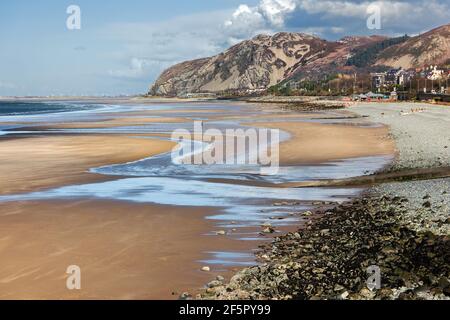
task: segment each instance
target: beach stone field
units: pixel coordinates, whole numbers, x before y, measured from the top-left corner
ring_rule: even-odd
[[[260,265],[239,271],[229,282],[214,282],[197,298],[210,299],[348,299],[360,300],[383,299],[418,300],[425,299],[450,300],[450,178],[437,179],[404,181],[385,183],[372,186],[358,199],[331,209],[320,210],[308,215],[310,219],[306,228],[275,238],[272,243],[262,246],[257,254]],[[450,167],[450,137],[448,133],[450,117],[448,107],[421,103],[362,103],[349,108],[352,113],[363,117],[372,123],[388,125],[397,150],[396,159],[382,172],[391,172],[413,169]],[[375,265],[380,271],[380,286],[376,289],[368,285],[369,274],[367,268]]]

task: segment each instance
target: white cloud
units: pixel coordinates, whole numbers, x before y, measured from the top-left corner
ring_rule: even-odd
[[[280,31],[290,31],[310,33],[326,38],[337,38],[345,35],[374,33],[366,28],[367,8],[374,1],[360,0],[262,0],[255,6],[250,5],[243,3],[234,9],[178,16],[162,22],[154,23],[122,23],[107,26],[103,35],[117,42],[117,51],[111,53],[122,66],[108,72],[110,76],[132,79],[152,79],[169,66],[182,61],[214,55],[239,42],[261,33],[269,34]],[[376,30],[377,33],[390,35],[402,33],[416,33],[447,22],[450,15],[449,4],[445,1],[432,0],[425,2],[417,0],[387,0],[375,2],[382,7],[382,30]]]
[[[230,19],[226,20],[224,24],[228,32],[243,32],[247,34],[257,32],[258,30],[267,29],[280,28],[284,27],[284,22],[287,15],[296,9],[296,0],[262,0],[257,6],[249,7],[248,5],[242,4],[235,10]]]
[[[273,32],[299,25],[303,32],[306,28],[319,28],[326,29],[330,35],[346,31],[354,34],[367,32],[367,30],[351,30],[350,26],[355,26],[358,22],[361,27],[368,17],[367,9],[372,3],[381,7],[381,16],[384,27],[380,32],[395,33],[395,28],[401,32],[410,30],[412,32],[421,25],[427,28],[436,24],[446,24],[450,15],[450,4],[445,1],[431,0],[427,1],[415,0],[387,0],[379,1],[357,0],[261,0],[258,5],[251,7],[244,4],[239,6],[231,17],[225,23],[225,27],[234,32],[234,36],[239,38],[236,34],[240,32],[246,35],[252,35],[264,28]],[[304,25],[303,20],[308,21],[312,25]],[[311,21],[312,16],[316,17],[315,21]],[[342,25],[336,25],[337,21]]]
[[[447,23],[450,12],[450,6],[444,1],[439,1],[435,0],[423,1],[414,0],[410,1],[399,0],[395,1],[386,0],[382,1],[367,1],[347,0],[343,1],[339,0],[335,1],[325,0],[297,0],[297,8],[308,14],[319,14],[326,19],[332,19],[338,17],[351,18],[364,21],[367,17],[367,8],[372,4],[378,5],[381,9],[381,17],[384,23],[390,26],[397,26],[401,25],[408,28],[415,28],[417,23],[427,23],[440,21]],[[417,22],[409,26],[407,22]]]

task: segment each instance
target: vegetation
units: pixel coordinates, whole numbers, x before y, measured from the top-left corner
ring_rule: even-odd
[[[386,39],[376,43],[366,48],[360,49],[356,49],[353,53],[353,57],[349,58],[346,64],[348,66],[355,66],[361,68],[367,67],[373,63],[377,57],[379,53],[387,48],[397,44],[402,43],[409,39],[409,36],[405,35],[405,36],[394,38]]]

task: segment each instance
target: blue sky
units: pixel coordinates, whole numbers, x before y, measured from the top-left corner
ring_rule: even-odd
[[[48,95],[55,94],[92,95],[107,94],[111,95],[143,93],[163,69],[183,60],[213,55],[240,41],[261,33],[272,33],[280,31],[294,31],[311,33],[329,39],[338,39],[345,35],[368,34],[416,34],[449,22],[450,10],[448,1],[395,0],[378,2],[382,10],[382,30],[369,30],[366,26],[368,1],[360,0],[196,0],[189,1],[173,0],[156,1],[152,0],[111,0],[107,1],[93,0],[43,0],[39,1],[11,0],[1,0],[0,5],[0,95]],[[67,7],[72,4],[81,7],[81,30],[70,30],[66,29]]]

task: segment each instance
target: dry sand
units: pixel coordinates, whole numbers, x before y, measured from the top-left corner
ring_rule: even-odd
[[[395,151],[395,147],[393,141],[388,137],[389,131],[388,127],[363,127],[348,125],[339,125],[299,122],[272,122],[268,123],[258,123],[255,125],[271,128],[278,128],[288,132],[294,136],[280,145],[280,164],[287,165],[317,163],[350,158],[383,155],[392,155]]]

